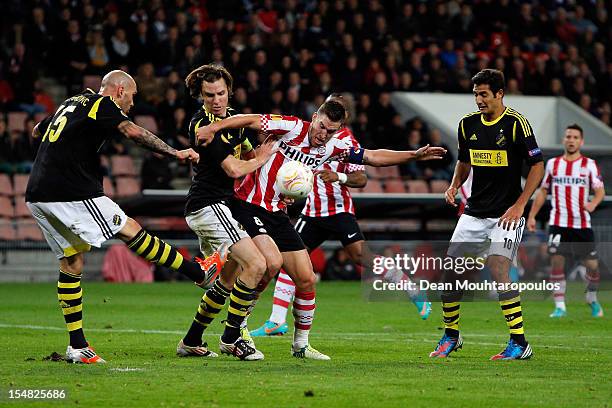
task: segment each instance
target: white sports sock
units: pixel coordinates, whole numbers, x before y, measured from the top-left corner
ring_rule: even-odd
[[[277,279],[274,292],[272,312],[268,320],[278,324],[282,324],[286,322],[286,317],[289,306],[291,303],[295,294],[295,285],[289,276],[281,270]]]
[[[597,302],[597,292],[595,291],[587,291],[586,294],[586,302],[590,304],[594,302]]]
[[[563,309],[561,310],[566,310],[566,306],[564,301],[559,301],[555,300],[555,307],[558,308]]]
[[[296,350],[306,346],[309,344],[309,334],[314,316],[315,308],[315,291],[311,292],[306,292],[296,293],[293,306],[294,323],[295,327],[293,345],[294,350]]]

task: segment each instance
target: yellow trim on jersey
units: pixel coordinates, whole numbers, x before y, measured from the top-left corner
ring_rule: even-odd
[[[89,244],[80,244],[65,248],[64,247],[63,252],[65,257],[69,257],[79,253],[86,252],[90,251],[91,247]]]
[[[509,115],[510,115],[516,118],[521,124],[525,137],[531,136],[532,132],[529,124],[526,118],[515,110],[509,109]]]
[[[244,150],[245,153],[247,153],[253,150],[253,147],[251,143],[248,139],[245,139],[245,140],[241,145]]]
[[[479,150],[469,149],[470,153],[470,159],[471,165],[475,166],[494,167],[507,167],[508,165],[507,152],[504,150]]]
[[[497,123],[504,117],[507,112],[508,112],[509,108],[506,107],[504,111],[499,117],[494,120],[489,122],[484,119],[484,115],[481,115],[481,120],[484,125],[489,126],[495,125]]]
[[[464,139],[466,139],[466,137],[464,129],[463,118],[460,122],[461,129],[462,133]]]
[[[473,116],[477,114],[479,114],[482,112],[478,111],[474,111],[476,112],[472,112],[467,114],[462,117],[462,119],[464,119],[468,117]]]
[[[92,120],[96,120],[97,118],[97,112],[99,108],[99,106],[103,98],[104,97],[102,97],[97,100],[94,103],[88,114],[88,117],[94,119]]]
[[[517,141],[516,140],[516,126],[517,122],[515,120],[513,127],[513,142]]]

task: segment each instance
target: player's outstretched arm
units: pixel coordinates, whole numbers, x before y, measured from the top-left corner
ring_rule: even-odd
[[[499,218],[498,225],[510,230],[512,224],[517,225],[519,220],[523,215],[527,203],[541,182],[544,175],[544,163],[541,161],[531,165],[523,191],[515,203]]]
[[[459,189],[467,179],[469,175],[471,168],[471,164],[469,163],[458,160],[456,164],[454,174],[451,183],[449,187],[445,193],[445,199],[447,203],[455,207],[457,207],[455,200],[457,194]]]
[[[367,176],[365,171],[355,171],[347,174],[334,172],[330,170],[322,170],[316,172],[316,175],[321,178],[324,182],[328,183],[332,183],[338,181],[342,184],[348,187],[355,188],[360,188],[364,187],[367,183]]]
[[[127,120],[122,122],[118,125],[118,130],[128,138],[132,140],[137,144],[147,149],[163,155],[181,160],[187,160],[198,163],[199,159],[199,155],[192,149],[187,149],[178,151],[170,146],[150,131],[137,125],[131,121]]]
[[[254,158],[247,160],[240,160],[230,155],[221,162],[221,166],[228,176],[234,178],[240,178],[254,171],[265,164],[270,158],[273,153],[277,151],[277,149],[274,145],[274,141],[270,140],[264,143],[254,150]]]
[[[227,129],[248,128],[259,131],[261,126],[260,123],[260,114],[241,114],[229,117],[217,122],[214,122],[206,126],[198,128],[196,134],[197,144],[208,145],[212,140],[215,134],[216,133],[222,130]]]
[[[536,222],[535,218],[538,213],[546,201],[548,193],[548,189],[544,187],[541,187],[538,192],[532,204],[528,217],[527,223],[527,227],[530,232],[535,232],[536,228]]]
[[[430,160],[441,159],[446,152],[446,149],[439,147],[433,147],[426,145],[415,151],[396,151],[384,149],[369,150],[365,149],[350,149],[349,158],[348,162],[359,164],[363,164],[378,167],[383,167],[401,164],[411,160]],[[360,158],[359,151],[363,152]]]

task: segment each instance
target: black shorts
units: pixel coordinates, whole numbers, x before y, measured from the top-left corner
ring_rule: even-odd
[[[231,209],[233,217],[242,225],[251,238],[261,235],[269,235],[276,244],[281,252],[288,252],[306,249],[299,235],[295,230],[287,214],[282,211],[272,212],[268,211],[262,207],[248,203],[242,200],[234,199],[231,204]]]
[[[568,257],[574,257],[580,259],[597,259],[597,253],[593,230],[589,228],[581,229],[569,228],[554,226],[550,226],[548,240],[548,253],[551,255],[560,255]]]
[[[341,241],[342,245],[346,246],[350,244],[365,239],[358,224],[355,216],[349,213],[340,213],[335,215],[323,217],[309,217],[302,214],[295,225],[295,229],[299,234],[308,249],[315,249],[328,239],[335,239]]]

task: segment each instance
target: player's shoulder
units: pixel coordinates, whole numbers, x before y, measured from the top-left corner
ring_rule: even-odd
[[[190,128],[197,128],[205,126],[213,122],[214,120],[214,116],[206,111],[202,106],[194,113],[191,119],[191,124]]]
[[[522,123],[528,124],[529,123],[527,119],[523,114],[512,108],[508,107],[507,107],[506,111],[506,115],[509,117],[519,121]]]
[[[481,112],[479,111],[476,111],[465,114],[460,121],[467,122],[475,121],[480,119]]]

